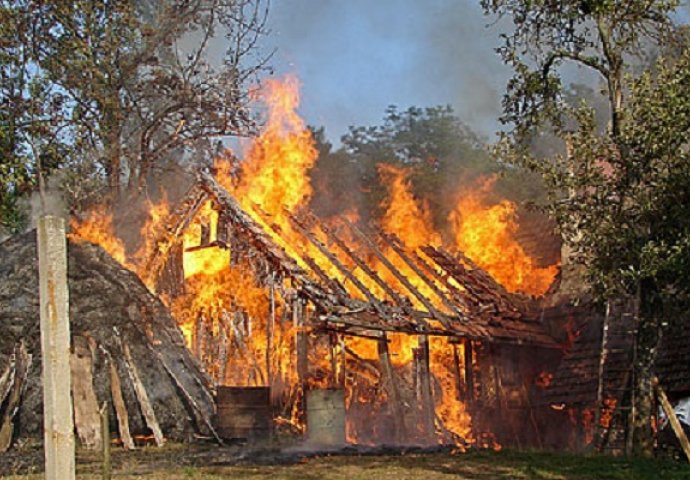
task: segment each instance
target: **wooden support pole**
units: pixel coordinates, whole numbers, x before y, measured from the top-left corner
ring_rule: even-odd
[[[462,380],[462,375],[460,369],[460,360],[457,343],[452,343],[453,357],[453,370],[455,383],[456,393],[456,397],[458,401],[462,402],[466,394],[464,386]]]
[[[474,386],[473,363],[473,352],[472,341],[469,339],[464,339],[464,350],[463,354],[464,358],[464,372],[466,396],[465,399],[468,405],[471,406],[474,400]]]
[[[608,342],[610,318],[610,302],[606,303],[606,312],[603,320],[601,341],[599,351],[599,356],[597,376],[597,390],[594,421],[595,437],[594,443],[596,448],[603,448],[604,429],[601,425],[601,416],[603,404],[604,380],[604,371],[608,355]]]
[[[271,387],[273,382],[272,361],[271,362],[272,356],[276,313],[275,294],[275,274],[272,274],[270,288],[270,310],[266,330],[266,342],[267,344],[265,360],[266,364],[266,370],[267,386]]]
[[[129,430],[129,415],[124,400],[122,392],[120,379],[113,359],[109,357],[110,369],[110,378],[111,394],[116,414],[119,434],[124,448],[127,450],[132,450],[135,448],[134,443]]]
[[[419,340],[420,366],[420,376],[419,381],[423,412],[423,416],[424,434],[431,438],[435,435],[435,409],[431,385],[430,353],[429,344],[429,339],[427,335],[420,335]]]
[[[661,386],[657,377],[653,377],[652,382],[653,387],[656,391],[658,398],[664,411],[675,434],[679,441],[688,461],[690,461],[690,443],[680,423],[666,394]]]
[[[112,468],[110,446],[111,442],[110,433],[108,409],[108,403],[104,402],[99,412],[100,416],[100,420],[102,443],[102,460],[103,464],[102,469],[102,476],[103,480],[111,480],[112,476]]]
[[[388,345],[388,341],[384,332],[382,337],[377,342],[377,349],[380,363],[383,371],[382,372],[385,388],[388,394],[395,419],[396,437],[399,441],[407,438],[407,427],[398,382],[390,358]]]
[[[64,219],[51,216],[43,216],[38,220],[37,237],[39,264],[40,325],[42,353],[42,368],[44,425],[45,480],[75,480],[75,453],[73,412],[71,394],[69,304],[67,276],[67,255]]]
[[[297,298],[293,301],[293,324],[295,328],[295,340],[297,360],[297,372],[298,382],[301,388],[305,389],[308,370],[308,354],[307,335],[305,329],[305,317],[304,306],[301,299]]]

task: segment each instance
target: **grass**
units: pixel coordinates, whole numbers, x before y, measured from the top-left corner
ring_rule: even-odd
[[[184,450],[177,445],[160,450],[144,449],[134,453],[119,453],[116,457],[113,479],[184,480],[192,479],[205,480],[230,479],[263,480],[318,480],[322,479],[345,480],[479,480],[502,479],[547,480],[637,480],[666,479],[671,480],[690,479],[690,466],[670,461],[573,455],[559,453],[504,451],[474,451],[463,454],[412,454],[393,456],[335,456],[304,459],[290,465],[261,465],[209,466],[176,464],[176,459],[184,458]],[[101,479],[98,462],[82,455],[79,462],[77,479]],[[42,473],[4,477],[13,480],[36,480],[44,478]],[[203,463],[212,464],[207,458]]]

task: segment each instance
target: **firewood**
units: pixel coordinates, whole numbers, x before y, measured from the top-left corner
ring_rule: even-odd
[[[201,423],[209,430],[218,443],[222,445],[223,443],[212,424],[209,418],[204,413],[197,403],[187,390],[184,388],[183,384],[167,364],[162,356],[151,344],[148,344],[149,349],[155,354],[163,367],[170,377],[177,388],[182,394],[192,411],[198,424]]]

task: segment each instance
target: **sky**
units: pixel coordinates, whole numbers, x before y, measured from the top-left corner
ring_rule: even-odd
[[[310,125],[325,126],[328,138],[336,143],[351,125],[380,125],[387,106],[394,105],[404,109],[410,106],[424,107],[451,104],[459,117],[488,139],[497,129],[502,95],[510,72],[493,50],[499,43],[498,28],[487,26],[492,20],[484,16],[476,0],[272,0],[269,16],[270,35],[263,39],[263,48],[276,51],[271,62],[277,77],[292,72],[301,79],[302,104],[300,112]]]

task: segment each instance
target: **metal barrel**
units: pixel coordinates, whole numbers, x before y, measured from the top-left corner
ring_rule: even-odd
[[[307,423],[307,440],[309,444],[328,447],[341,447],[346,445],[345,418],[345,406],[344,391],[337,389],[308,390],[306,395]]]
[[[273,427],[273,414],[269,387],[229,387],[223,386],[217,388],[215,426],[219,435],[225,439],[241,439],[254,441],[271,439]]]

